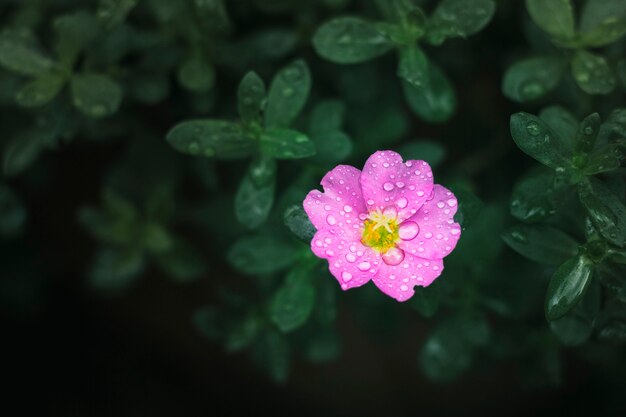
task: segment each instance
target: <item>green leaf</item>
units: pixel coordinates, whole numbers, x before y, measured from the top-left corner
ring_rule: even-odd
[[[580,124],[575,139],[577,153],[583,154],[587,154],[591,152],[595,146],[601,123],[600,117],[598,113],[593,113],[585,118]]]
[[[206,119],[204,120],[195,120],[182,122],[173,127],[167,135],[167,141],[178,151],[189,155],[221,158],[226,159],[239,159],[250,155],[257,147],[257,143],[244,136],[243,130],[240,125],[229,121]]]
[[[237,352],[243,350],[252,344],[261,329],[261,324],[259,318],[253,313],[233,323],[227,332],[225,346],[226,351],[231,352]]]
[[[25,38],[15,33],[4,33],[0,35],[0,65],[10,71],[25,75],[36,76],[41,76],[50,72],[56,64],[51,60],[42,54],[29,44]]]
[[[345,114],[345,106],[341,101],[335,100],[323,100],[316,104],[312,111],[308,125],[308,130],[312,136],[321,136],[328,133],[339,131],[341,130]]]
[[[562,107],[557,105],[545,107],[540,113],[539,116],[548,125],[559,140],[568,150],[573,152],[575,145],[575,138],[579,124],[577,120],[569,111]]]
[[[178,81],[182,87],[190,91],[198,93],[205,93],[213,89],[215,81],[215,68],[200,54],[194,54],[184,61],[179,68],[177,74]]]
[[[4,174],[8,176],[14,176],[23,172],[34,163],[43,149],[44,143],[42,136],[38,131],[28,131],[19,135],[10,142],[4,150],[3,167]]]
[[[402,83],[405,98],[413,112],[427,122],[436,123],[441,123],[447,121],[453,114],[456,108],[456,96],[453,88],[450,82],[435,64],[430,63],[429,68],[429,84],[424,88],[417,88],[407,82]]]
[[[588,161],[584,169],[584,175],[595,175],[604,172],[612,171],[620,168],[623,157],[622,152],[616,144],[611,143],[596,149],[589,157]]]
[[[139,0],[100,0],[98,5],[97,16],[107,30],[110,30],[122,23],[135,6],[138,4]]]
[[[298,269],[294,269],[289,274],[286,279],[285,283],[274,295],[270,303],[269,311],[270,319],[281,331],[285,333],[293,331],[305,324],[311,315],[314,305],[316,292],[314,287],[311,282],[311,278],[306,270]]]
[[[606,287],[610,292],[614,294],[617,299],[623,303],[626,303],[626,267],[614,264],[603,264],[598,269],[598,277],[602,286]]]
[[[293,234],[304,242],[309,243],[315,234],[317,229],[312,224],[308,216],[301,205],[293,205],[288,207],[284,213],[283,219],[285,224]]]
[[[615,88],[616,82],[614,75],[605,58],[580,49],[576,53],[572,61],[572,74],[578,85],[582,90],[589,94],[608,94]]]
[[[510,211],[512,216],[521,221],[528,223],[532,223],[544,220],[554,214],[564,203],[569,192],[569,188],[561,189],[554,188],[554,174],[543,170],[537,170],[530,173],[517,182],[513,190],[510,206]]]
[[[155,261],[163,272],[175,280],[181,282],[188,282],[196,279],[206,273],[207,266],[203,255],[190,246],[181,241],[175,241],[173,247],[167,252],[155,257]]]
[[[103,209],[82,208],[78,214],[80,223],[98,240],[102,243],[119,246],[129,246],[133,243],[140,231],[141,221],[140,214],[135,206],[129,201],[112,191],[105,191],[102,196],[103,204]]]
[[[620,80],[622,84],[622,86],[626,87],[626,59],[621,59],[623,60],[618,61],[616,68],[617,73]]]
[[[238,111],[240,116],[243,121],[249,123],[258,119],[263,108],[265,97],[266,99],[266,88],[263,80],[253,71],[249,71],[241,81],[238,88]]]
[[[503,240],[514,250],[523,256],[536,262],[557,266],[578,253],[578,243],[568,235],[561,231],[552,227],[543,225],[528,225],[520,224],[512,227],[502,234]]]
[[[265,222],[270,213],[273,204],[276,184],[276,162],[273,157],[265,155],[258,155],[252,162],[237,191],[235,199],[235,213],[238,221],[242,224],[251,229],[256,228]]]
[[[581,203],[585,208],[591,220],[598,231],[607,241],[622,248],[626,242],[626,208],[617,195],[610,190],[603,182],[593,177],[589,177],[586,182],[582,182],[579,186],[579,195]]]
[[[428,85],[429,79],[428,58],[418,46],[413,45],[403,47],[399,51],[400,56],[398,66],[397,75],[415,87],[420,88]]]
[[[141,252],[132,250],[101,249],[98,253],[92,265],[89,275],[91,285],[98,289],[110,291],[118,291],[127,287],[133,283],[143,270],[145,265],[145,260]]]
[[[491,20],[495,12],[495,2],[492,0],[443,0],[439,4],[430,19],[427,35],[429,42],[435,45],[441,44],[446,38],[457,37],[466,37],[475,34],[484,28]]]
[[[27,217],[27,214],[23,204],[15,193],[8,187],[1,183],[0,184],[0,236],[5,237],[12,237],[20,233]]]
[[[479,215],[484,208],[484,204],[470,189],[467,185],[463,184],[459,186],[454,186],[450,187],[454,193],[458,200],[458,210],[454,217],[455,221],[461,224],[463,228],[468,227]]]
[[[304,134],[294,130],[278,128],[273,128],[262,133],[261,138],[261,146],[264,151],[278,159],[297,159],[309,157],[315,155],[316,151],[314,143]]]
[[[285,242],[269,236],[250,236],[238,240],[230,250],[228,254],[228,259],[235,269],[243,273],[252,275],[273,273],[287,268],[293,263],[296,257],[296,251],[291,245]]]
[[[570,0],[526,0],[526,6],[529,13],[534,22],[543,30],[549,34],[559,39],[569,39],[573,37],[575,32],[573,8]]]
[[[560,341],[566,346],[577,346],[582,344],[588,340],[592,332],[593,328],[592,323],[580,317],[570,314],[550,322],[551,329]]]
[[[57,74],[47,74],[30,82],[23,86],[17,94],[16,99],[18,105],[28,108],[40,107],[48,103],[56,97],[61,90],[65,83],[65,77]]]
[[[568,260],[560,266],[552,277],[546,295],[545,310],[546,318],[550,321],[556,320],[562,317],[575,307],[582,298],[589,283],[593,272],[593,263],[587,258],[583,256],[578,256]]]
[[[268,372],[273,380],[277,383],[284,383],[288,376],[291,357],[290,347],[286,337],[277,331],[270,331],[264,333],[255,346],[254,357],[257,364]]]
[[[54,20],[53,25],[57,39],[55,45],[56,52],[61,62],[68,71],[71,71],[77,58],[78,54],[93,42],[99,34],[99,27],[97,19],[92,15],[88,13],[80,11],[58,17]]]
[[[535,57],[517,62],[507,69],[502,80],[502,90],[504,95],[512,100],[519,102],[531,101],[539,98],[551,91],[557,86],[563,76],[565,68],[564,63],[561,59],[552,57]]]
[[[305,106],[311,87],[311,81],[310,72],[307,64],[302,60],[296,60],[278,72],[272,81],[268,92],[267,103],[265,111],[265,121],[266,127],[288,127],[300,113]]]
[[[558,139],[546,123],[536,116],[523,112],[519,112],[512,115],[510,121],[510,128],[512,137],[519,148],[525,153],[547,166],[554,169],[571,166],[571,154],[563,144]]]
[[[325,134],[316,135],[311,137],[316,151],[315,155],[311,158],[311,162],[319,164],[331,164],[343,161],[350,156],[353,150],[353,145],[349,136],[343,132],[339,131],[332,131]]]
[[[397,148],[398,153],[402,155],[404,160],[423,160],[429,163],[432,168],[437,168],[444,159],[446,155],[446,149],[438,142],[430,140],[422,140],[418,140],[409,142]]]
[[[614,42],[626,33],[626,2],[623,0],[587,0],[582,10],[580,22],[580,44],[590,47],[599,47]]]
[[[74,106],[84,114],[90,117],[96,118],[100,118],[108,116],[116,112],[121,104],[123,92],[119,85],[110,76],[91,73],[84,73],[73,76],[71,83],[72,98]]]
[[[159,255],[170,250],[173,245],[173,241],[172,237],[166,228],[155,222],[146,222],[142,225],[141,236],[141,240],[144,248],[151,253]]]
[[[353,64],[368,61],[384,54],[391,49],[392,43],[379,32],[374,25],[362,19],[355,17],[343,17],[330,20],[319,27],[313,37],[313,45],[317,53],[324,58],[333,62],[341,64]]]

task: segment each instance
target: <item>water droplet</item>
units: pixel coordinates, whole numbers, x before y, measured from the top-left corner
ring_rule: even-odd
[[[418,224],[412,221],[404,221],[400,226],[398,231],[399,233],[399,237],[403,240],[412,240],[417,236],[419,232],[419,228]]]
[[[433,234],[430,232],[426,232],[424,235],[424,237],[428,239],[432,238]]]
[[[387,206],[383,211],[383,215],[389,218],[395,219],[396,217],[397,219],[397,209],[393,206]]]
[[[404,251],[396,247],[393,247],[386,252],[382,256],[383,261],[388,265],[393,266],[400,264],[404,259],[405,256]]]
[[[370,199],[368,199],[367,202],[368,205],[373,205],[374,203],[374,201]]]
[[[199,153],[200,149],[200,147],[198,143],[196,142],[191,142],[188,146],[188,152],[193,155],[197,155]]]
[[[289,98],[290,97],[294,94],[294,90],[292,88],[288,87],[287,87],[282,90],[282,94],[285,98]]]
[[[592,135],[593,133],[593,128],[590,126],[588,126],[584,128],[584,133],[587,135]]]
[[[403,209],[406,208],[408,204],[408,200],[404,197],[400,197],[396,202],[396,204],[399,208]]]
[[[515,240],[521,243],[525,243],[524,244],[528,243],[528,239],[526,235],[521,232],[517,231],[513,231],[511,234],[511,237]]]
[[[295,142],[298,143],[303,143],[308,141],[308,138],[304,135],[297,135],[295,138]]]
[[[352,278],[352,274],[346,271],[345,270],[342,274],[342,279],[346,282],[350,281]]]
[[[397,183],[396,181],[396,185],[398,188],[402,188],[406,185],[403,182],[399,181]]]
[[[358,269],[362,271],[366,271],[370,269],[371,265],[370,262],[366,261],[363,262],[362,262],[358,265]]]
[[[354,254],[350,253],[347,253],[345,257],[348,262],[352,263],[356,261],[356,256]]]
[[[394,185],[392,183],[388,182],[387,182],[383,184],[383,189],[386,191],[392,191],[394,189]]]
[[[403,284],[403,285],[400,286],[400,290],[402,291],[406,291],[408,290],[408,286]]]
[[[454,228],[450,230],[450,232],[452,235],[456,235],[460,234],[460,229],[456,228]]]
[[[442,202],[438,202],[437,205],[438,208],[443,209],[445,205],[446,204]]]
[[[447,202],[448,206],[453,207],[457,205],[457,200],[455,199],[449,199]]]
[[[321,247],[323,246],[323,242],[320,240],[316,240],[315,242],[315,246],[317,247]]]
[[[207,157],[211,157],[215,155],[215,150],[213,148],[209,147],[206,147],[204,151],[204,155]]]
[[[424,196],[425,193],[424,192],[420,190],[420,192],[419,190],[416,194],[420,197]]]
[[[352,207],[348,205],[345,205],[344,208],[343,208],[346,213],[348,213],[352,212]]]
[[[326,255],[330,256],[334,256],[334,251],[333,251],[330,249],[329,249],[325,251]]]
[[[330,211],[331,210],[331,206],[329,205],[325,205],[324,208],[326,211]]]
[[[336,224],[336,218],[332,215],[328,215],[326,218],[326,222],[331,226]]]
[[[531,122],[527,124],[526,128],[529,134],[533,136],[535,136],[539,135],[541,129],[540,129],[538,124],[535,122]]]

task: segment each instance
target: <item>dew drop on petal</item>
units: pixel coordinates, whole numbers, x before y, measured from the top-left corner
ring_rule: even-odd
[[[326,218],[326,222],[331,226],[336,224],[336,218],[332,215],[328,215]]]
[[[352,274],[346,271],[345,270],[342,274],[342,279],[346,282],[350,281],[352,278]]]
[[[419,190],[416,194],[420,197],[424,196],[425,193],[424,192],[420,190],[420,192]]]
[[[456,235],[460,234],[460,229],[456,228],[454,228],[450,230],[450,232],[452,235]]]
[[[418,224],[412,221],[404,221],[400,226],[398,231],[399,237],[403,240],[411,240],[415,238],[419,232],[419,228]]]
[[[370,199],[368,201],[367,199],[367,204],[369,205],[373,205],[374,203],[374,201]]]
[[[408,286],[406,285],[401,285],[400,288],[401,291],[406,291],[408,290]]]
[[[370,269],[371,265],[369,262],[365,261],[363,262],[362,262],[358,265],[358,269],[362,271],[366,271]]]
[[[386,191],[392,191],[394,189],[394,185],[390,182],[387,182],[383,184],[383,189]]]
[[[424,235],[425,238],[429,239],[434,235],[430,232],[426,232]]]
[[[437,205],[438,208],[443,209],[445,205],[443,202],[438,202]]]
[[[347,253],[345,257],[348,262],[352,263],[356,261],[356,256],[354,254],[350,253]]]
[[[400,197],[396,202],[397,206],[402,209],[406,208],[408,204],[408,200],[404,197]]]
[[[456,199],[449,199],[447,202],[448,206],[453,207],[457,205],[457,203]]]
[[[383,261],[388,265],[393,266],[400,264],[404,259],[405,256],[404,251],[396,247],[393,247],[384,254],[382,256]]]
[[[352,212],[352,207],[348,205],[345,205],[344,208],[343,208],[346,213],[348,213]]]
[[[333,251],[329,249],[325,251],[326,255],[330,256],[334,256],[334,251]]]

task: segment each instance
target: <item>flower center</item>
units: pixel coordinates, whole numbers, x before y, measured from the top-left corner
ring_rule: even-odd
[[[399,226],[397,222],[397,212],[394,210],[386,210],[382,212],[378,210],[370,213],[367,219],[364,223],[364,229],[361,241],[363,244],[372,248],[383,254],[395,246],[400,237],[399,234]]]

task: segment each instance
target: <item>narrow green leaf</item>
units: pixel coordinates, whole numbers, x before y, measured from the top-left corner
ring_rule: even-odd
[[[65,84],[65,77],[57,74],[47,74],[30,82],[23,86],[17,94],[16,99],[18,105],[28,108],[40,107],[48,103],[56,97]]]
[[[572,61],[572,74],[578,85],[582,90],[589,94],[608,94],[615,88],[616,80],[614,75],[605,58],[583,50],[578,50],[575,55]]]
[[[311,162],[321,164],[330,164],[342,162],[352,153],[353,149],[352,141],[348,135],[341,131],[331,131],[323,134],[318,134],[311,136],[311,140],[313,141],[316,151],[315,155],[311,158]]]
[[[264,333],[260,339],[255,345],[254,358],[259,366],[269,372],[271,378],[277,383],[283,383],[287,380],[291,359],[291,355],[290,346],[285,336],[279,331],[269,330]]]
[[[402,83],[405,98],[413,112],[427,122],[436,123],[441,123],[447,121],[453,114],[456,108],[456,96],[453,88],[450,82],[447,78],[435,64],[430,63],[429,68],[429,84],[424,88],[417,88],[407,82]]]
[[[308,130],[313,136],[322,135],[331,132],[335,132],[341,130],[345,114],[345,106],[341,101],[335,100],[323,100],[316,104],[312,111],[308,125]]]
[[[269,154],[278,159],[298,159],[313,156],[316,152],[314,143],[303,133],[293,130],[287,129],[276,128],[265,131],[261,136],[261,147]]]
[[[296,251],[291,245],[285,242],[269,236],[250,236],[238,240],[229,251],[228,255],[228,259],[235,269],[245,274],[253,275],[273,273],[287,268],[293,263],[296,257]]]
[[[626,242],[626,208],[617,195],[610,190],[603,182],[593,177],[588,177],[588,180],[579,184],[579,195],[581,203],[585,208],[591,220],[598,231],[607,241],[622,248]]]
[[[584,175],[595,175],[603,172],[607,172],[615,170],[619,168],[624,157],[618,145],[611,143],[598,148],[590,155],[587,163],[584,168]]]
[[[415,87],[419,88],[427,86],[429,82],[429,65],[427,56],[424,53],[419,46],[414,45],[404,47],[399,50],[400,57],[398,66],[397,75]]]
[[[259,119],[264,103],[266,96],[266,88],[263,80],[253,71],[249,71],[241,81],[238,88],[238,111],[240,116],[243,121],[248,123]]]
[[[301,205],[293,205],[288,207],[284,213],[283,219],[285,224],[293,234],[304,242],[309,243],[315,234],[317,229],[312,224],[308,216]]]
[[[588,47],[599,47],[614,42],[626,33],[626,2],[623,0],[587,0],[582,10],[580,21],[580,40],[582,44]]]
[[[182,122],[173,127],[167,135],[167,141],[178,151],[189,155],[221,158],[226,159],[236,159],[248,156],[256,149],[257,143],[244,136],[241,126],[235,123],[223,120],[216,120],[206,119],[204,120],[195,120]]]
[[[4,150],[3,167],[4,174],[8,176],[12,176],[20,174],[32,165],[36,160],[43,149],[44,143],[40,134],[36,131],[29,131],[19,135],[11,141]]]
[[[578,243],[568,235],[561,231],[552,227],[543,225],[528,225],[520,224],[510,228],[502,234],[503,240],[514,250],[523,256],[536,262],[551,265],[558,265],[577,254],[578,250]]]
[[[80,11],[60,16],[54,20],[53,25],[56,35],[55,50],[61,62],[68,71],[71,71],[78,56],[78,54],[93,42],[99,34],[99,27],[97,19],[90,13]]]
[[[313,45],[317,53],[324,58],[339,64],[353,64],[367,61],[382,55],[391,49],[392,43],[379,32],[374,25],[362,19],[355,17],[344,17],[330,20],[318,28],[313,38]]]
[[[585,118],[580,124],[575,139],[577,153],[583,154],[587,154],[591,152],[595,146],[601,123],[600,117],[598,113],[593,113]]]
[[[205,93],[213,89],[215,81],[215,70],[212,64],[204,57],[200,54],[194,54],[184,61],[178,69],[177,75],[178,81],[182,87],[190,91],[198,93]]]
[[[562,144],[571,152],[573,152],[575,145],[575,138],[579,125],[578,121],[569,111],[562,107],[557,105],[553,105],[542,109],[539,116],[544,122],[546,122]]]
[[[564,63],[561,59],[552,57],[535,57],[517,62],[507,69],[502,81],[502,90],[505,96],[515,101],[520,102],[532,101],[541,97],[553,90],[559,83],[564,73],[565,68]]]
[[[288,127],[300,113],[305,106],[311,87],[311,81],[310,72],[307,64],[302,60],[297,60],[280,70],[273,79],[270,86],[267,99],[267,103],[265,111],[265,121],[266,127]]]
[[[276,163],[273,157],[265,155],[258,155],[252,162],[237,191],[235,199],[235,213],[239,222],[251,229],[256,228],[265,222],[270,213],[273,204],[276,184]]]
[[[521,221],[528,223],[532,223],[544,220],[552,215],[564,204],[567,197],[571,190],[569,187],[562,189],[556,189],[554,186],[554,174],[543,170],[538,171],[534,171],[520,179],[516,184],[513,190],[510,206],[510,211],[512,216]]]
[[[98,5],[97,14],[98,19],[103,23],[104,27],[108,30],[112,29],[123,22],[134,7],[138,4],[139,0],[100,0]]]
[[[38,51],[28,43],[24,37],[13,33],[3,33],[0,37],[0,65],[10,71],[25,75],[36,76],[41,76],[50,72],[55,65],[54,61],[48,58]]]
[[[261,329],[261,320],[253,313],[235,321],[228,329],[224,346],[227,352],[236,352],[244,350],[253,343]]]
[[[568,260],[560,266],[552,277],[546,294],[545,311],[546,316],[549,321],[557,320],[562,317],[575,307],[582,298],[589,283],[593,272],[593,263],[587,258],[583,256],[578,256]]]
[[[510,121],[510,126],[511,134],[516,144],[522,151],[545,165],[554,169],[571,166],[571,153],[561,143],[546,123],[536,116],[523,112],[519,112],[512,115]]]
[[[491,20],[495,12],[495,2],[492,0],[443,0],[439,4],[430,19],[427,34],[429,42],[436,45],[441,44],[446,38],[457,37],[466,37],[475,34],[484,28]]]
[[[75,107],[87,116],[95,118],[100,118],[108,116],[116,112],[121,104],[123,92],[121,88],[116,81],[106,75],[90,73],[76,74],[72,79],[71,84],[72,99]]]
[[[285,283],[274,295],[270,303],[269,311],[270,319],[282,332],[286,333],[295,330],[305,324],[311,315],[314,305],[316,292],[307,271],[300,269],[294,269],[289,274],[286,279]]]
[[[543,30],[549,34],[559,39],[569,39],[573,37],[575,33],[573,8],[570,0],[526,0],[526,6],[529,13],[534,22]]]

